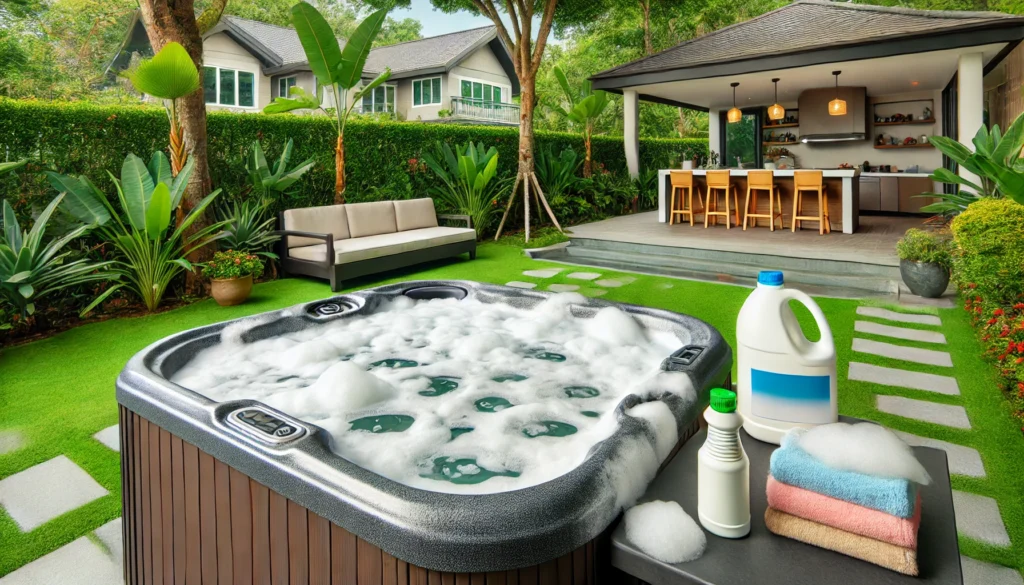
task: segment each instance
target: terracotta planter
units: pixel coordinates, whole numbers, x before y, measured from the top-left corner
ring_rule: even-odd
[[[941,297],[948,285],[950,278],[949,271],[941,265],[935,263],[921,262],[903,259],[900,263],[900,271],[903,280],[912,293],[925,298],[936,298]]]
[[[211,293],[216,302],[222,306],[231,306],[243,303],[250,296],[253,286],[253,280],[251,274],[243,277],[231,279],[211,279]]]

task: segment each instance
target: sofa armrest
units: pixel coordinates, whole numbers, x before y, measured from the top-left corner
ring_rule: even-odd
[[[292,230],[278,230],[274,233],[280,237],[280,256],[282,260],[290,257],[287,242],[287,236],[295,236],[323,240],[325,244],[325,257],[323,265],[328,268],[334,265],[334,239],[331,233],[324,234]]]
[[[463,221],[465,222],[467,228],[472,228],[470,215],[454,214],[438,214],[436,218],[440,221],[445,220],[462,222]]]

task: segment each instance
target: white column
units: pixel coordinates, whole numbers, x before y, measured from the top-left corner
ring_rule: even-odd
[[[958,105],[958,141],[971,151],[975,150],[972,140],[977,132],[982,126],[984,101],[983,88],[983,64],[982,53],[963,54],[959,58],[957,75],[958,87],[957,99]],[[977,183],[979,177],[961,167],[957,173],[965,179]]]
[[[624,105],[624,138],[625,154],[628,172],[633,179],[639,176],[639,139],[638,135],[639,115],[639,101],[637,91],[627,89],[623,91]]]
[[[721,158],[722,150],[722,145],[720,139],[721,135],[720,132],[721,128],[720,123],[720,110],[714,109],[710,109],[708,113],[709,119],[708,130],[708,134],[709,151],[715,151]],[[724,161],[722,166],[730,166],[724,165]]]

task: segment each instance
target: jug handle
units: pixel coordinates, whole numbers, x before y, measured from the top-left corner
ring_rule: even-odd
[[[820,340],[816,342],[804,341],[812,348],[803,357],[809,365],[827,365],[835,357],[834,343],[829,323],[820,308],[807,294],[799,289],[782,289],[785,300],[795,300],[807,308],[815,320],[821,335]]]

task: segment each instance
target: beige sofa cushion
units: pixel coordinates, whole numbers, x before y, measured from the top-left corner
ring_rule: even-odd
[[[397,232],[438,226],[434,204],[432,198],[421,198],[412,200],[394,201],[396,216]]]
[[[475,240],[476,234],[474,229],[445,227],[428,228],[335,241],[335,264],[342,264],[381,257],[458,242]],[[291,249],[288,254],[295,258],[320,262],[324,262],[325,244],[320,244]]]
[[[332,233],[335,240],[342,240],[350,237],[346,209],[346,205],[333,205],[327,206],[292,209],[283,212],[284,225],[282,229],[325,234]],[[323,245],[323,241],[311,238],[291,236],[287,238],[287,248],[293,248],[318,244]]]
[[[349,231],[352,238],[358,238],[382,234],[393,233],[397,231],[395,209],[393,201],[382,201],[380,202],[372,202],[352,204],[347,204],[347,211]]]

